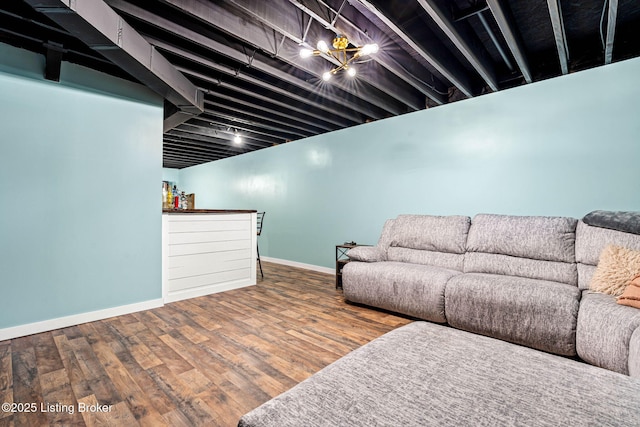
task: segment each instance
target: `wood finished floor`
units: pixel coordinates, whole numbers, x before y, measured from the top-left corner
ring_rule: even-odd
[[[332,275],[263,262],[265,277],[255,286],[169,304],[160,308],[25,337],[0,342],[0,403],[35,404],[36,412],[0,412],[0,426],[197,426],[236,426],[241,415],[293,386],[354,349],[391,330],[408,323],[408,319],[345,303],[341,291],[336,291]],[[110,405],[110,412],[79,412],[77,408],[91,405]]]

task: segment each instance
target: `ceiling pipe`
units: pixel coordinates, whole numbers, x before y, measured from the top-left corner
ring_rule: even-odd
[[[102,0],[25,0],[29,5],[55,22],[74,36],[127,72],[175,106],[175,109],[165,109],[165,118],[164,129],[183,122],[204,111],[203,93],[184,76],[150,44]]]
[[[527,83],[533,83],[532,75],[530,70],[521,38],[508,14],[508,11],[504,9],[499,0],[487,0],[487,3],[514,58],[524,78]]]
[[[123,13],[134,17],[139,20],[204,48],[224,55],[244,65],[249,65],[245,54],[224,43],[218,41],[182,26],[172,21],[159,16],[139,7],[122,0],[107,0],[110,6]],[[327,91],[318,92],[317,86],[258,59],[254,58],[250,65],[253,68],[323,97],[337,103],[342,106],[341,113],[345,116],[352,117],[351,111],[357,112],[367,117],[378,119],[385,117],[381,110],[376,110],[365,98],[363,102],[355,94],[344,91],[344,95],[339,96]],[[216,20],[216,26],[225,32],[237,32],[238,25],[236,21],[241,22],[243,27],[251,27],[245,35],[251,44],[268,53],[272,53],[266,33],[257,31],[251,22],[244,21],[214,3],[208,3],[204,11],[185,10],[185,5],[177,9],[206,23],[207,16],[214,16]],[[312,70],[299,66],[303,70],[312,74],[317,74]],[[358,118],[352,118],[359,123],[363,121]],[[300,49],[296,47],[296,53]],[[199,15],[194,15],[197,11]]]
[[[478,13],[477,15],[479,19],[485,30],[489,36],[492,42],[498,51],[505,64],[510,71],[515,70],[510,60],[500,45],[496,37],[482,13]]]
[[[250,15],[263,24],[294,42],[298,45],[307,48],[314,49],[316,48],[305,41],[291,29],[287,28],[287,23],[292,21],[286,19],[287,9],[276,10],[277,3],[251,0],[225,0],[240,10]],[[384,74],[378,73],[375,78],[365,79],[366,83],[379,90],[383,94],[400,102],[407,107],[415,111],[423,108],[419,100],[400,85],[396,84],[393,91],[389,90],[392,84]],[[395,115],[405,113],[401,109],[392,106],[382,98],[369,93],[367,97],[367,101]],[[338,67],[343,63],[330,55],[322,54],[321,56]],[[343,85],[342,90],[354,90],[348,85]],[[295,63],[297,67],[302,68],[302,63]],[[356,89],[354,95],[362,96]],[[324,71],[316,74],[319,78]],[[177,0],[164,0],[168,2]],[[259,13],[256,6],[260,7]]]
[[[462,54],[476,71],[493,91],[499,91],[498,84],[492,64],[487,60],[476,55],[474,51],[450,18],[436,4],[431,1],[423,0],[418,0],[418,2],[440,29],[456,47]]]
[[[441,59],[427,51],[417,43],[406,33],[373,4],[367,0],[349,0],[354,4],[359,4],[375,16],[397,35],[446,79],[463,93],[466,97],[474,97],[471,83],[465,75],[459,71],[453,72],[445,65]]]

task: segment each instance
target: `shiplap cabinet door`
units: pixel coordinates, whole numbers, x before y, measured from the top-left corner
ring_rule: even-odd
[[[163,239],[162,255],[163,259],[163,299],[166,303],[252,285],[256,284],[256,213],[218,214],[187,214],[173,213],[163,215],[162,227]]]

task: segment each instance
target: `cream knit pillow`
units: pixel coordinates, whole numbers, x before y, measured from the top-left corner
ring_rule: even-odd
[[[590,290],[616,296],[621,295],[634,277],[640,274],[640,251],[637,251],[614,245],[607,245],[603,250],[600,256],[598,264],[589,286]]]

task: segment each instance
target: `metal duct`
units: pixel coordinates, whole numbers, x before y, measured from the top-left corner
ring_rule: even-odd
[[[130,74],[148,87],[162,96],[176,108],[165,108],[165,132],[192,117],[201,114],[204,110],[204,97],[202,91],[195,86],[120,16],[101,0],[24,0],[31,6],[48,17],[76,37]]]

